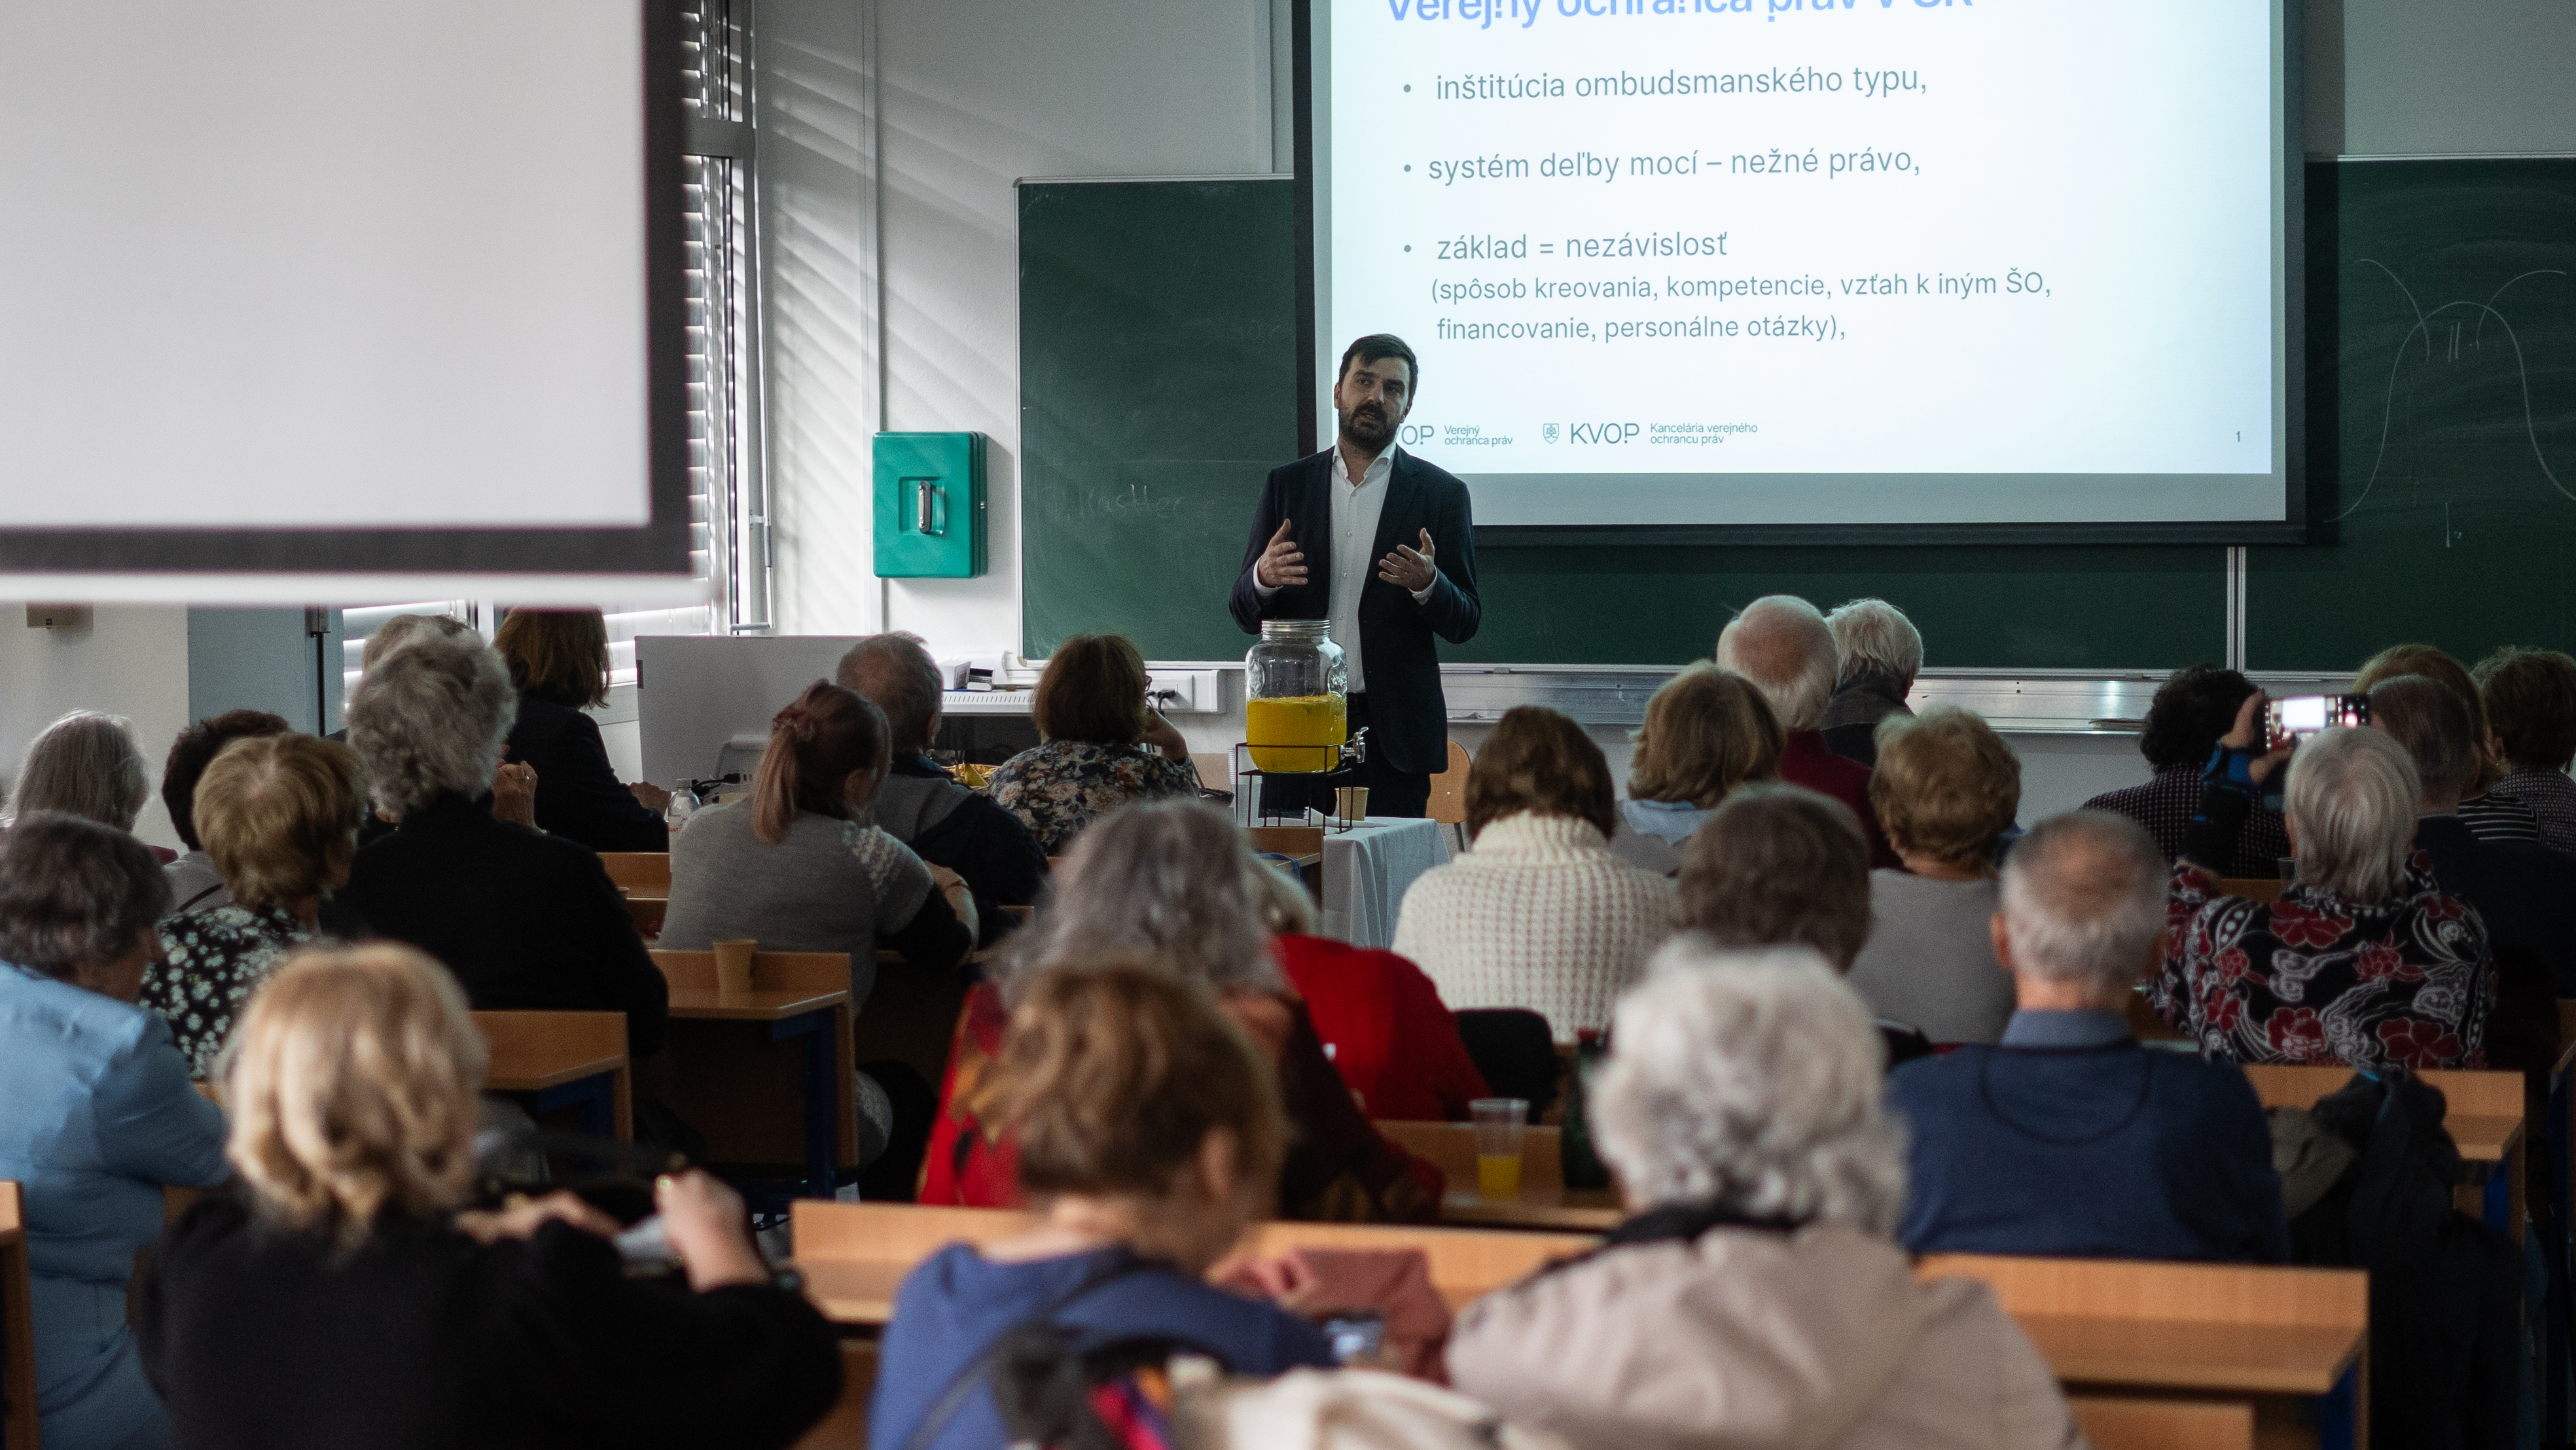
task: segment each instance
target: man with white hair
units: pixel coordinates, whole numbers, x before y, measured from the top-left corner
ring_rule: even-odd
[[[2017,1006],[1997,1046],[1972,1045],[1903,1066],[1889,1077],[1888,1107],[1908,1124],[1912,1189],[1899,1236],[1910,1251],[2178,1260],[2285,1262],[2290,1246],[2264,1111],[2239,1068],[2140,1046],[2124,1013],[2141,978],[2162,962],[2168,868],[2154,840],[2133,820],[2081,810],[2044,821],[2023,838],[2004,863],[2000,908],[1990,924],[1995,955],[2012,975]]]
[[[1869,841],[1872,868],[1902,869],[1878,821],[1869,797],[1870,768],[1831,751],[1821,731],[1839,674],[1834,639],[1822,614],[1806,600],[1790,595],[1771,595],[1753,601],[1722,629],[1716,645],[1715,663],[1752,681],[1771,707],[1786,736],[1778,764],[1780,778],[1843,802],[1859,818]]]
[[[1861,598],[1845,602],[1824,616],[1837,653],[1837,683],[1820,730],[1828,747],[1837,754],[1870,766],[1876,764],[1876,728],[1883,719],[1913,714],[1906,702],[1920,668],[1923,650],[1921,636],[1906,615],[1883,599]]]

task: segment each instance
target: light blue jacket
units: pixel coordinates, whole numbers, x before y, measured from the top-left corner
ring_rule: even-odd
[[[151,1012],[0,961],[0,1176],[25,1186],[41,1433],[46,1450],[87,1450],[149,1442],[162,1413],[143,1377],[125,1322],[125,1296],[136,1253],[158,1239],[165,1216],[163,1185],[212,1186],[228,1178],[223,1113],[193,1088],[165,1021]]]

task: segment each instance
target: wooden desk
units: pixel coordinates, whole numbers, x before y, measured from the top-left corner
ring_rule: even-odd
[[[627,911],[640,936],[649,943],[658,939],[666,920],[669,902],[667,896],[651,896],[628,894],[624,898]]]
[[[623,1013],[556,1011],[477,1011],[471,1015],[490,1048],[485,1090],[528,1096],[532,1112],[541,1113],[572,1106],[580,1111],[583,1131],[630,1142],[633,1136],[632,1083],[627,1051],[627,1020]]]
[[[2482,1172],[2482,1184],[2464,1185],[2454,1191],[2457,1207],[2519,1241],[2523,1231],[2527,1162],[2524,1146],[2524,1082],[2519,1072],[2435,1070],[2418,1074],[2424,1082],[2442,1092],[2446,1100],[2445,1126],[2465,1161]],[[2341,1066],[2247,1065],[2244,1071],[2264,1107],[2307,1107],[2344,1086],[2354,1074]]]
[[[1987,1283],[2070,1392],[2099,1390],[2176,1395],[2249,1405],[2264,1444],[2317,1443],[2297,1425],[2302,1401],[2320,1400],[2319,1415],[2330,1427],[2348,1423],[2355,1447],[2367,1444],[2368,1286],[2362,1271],[1934,1254],[1917,1261],[1917,1278],[1966,1277]]]
[[[671,884],[671,858],[667,852],[599,852],[599,859],[610,880],[625,894],[668,898]]]
[[[22,1185],[15,1181],[0,1181],[0,1442],[12,1447],[36,1445],[38,1432],[37,1379],[33,1352],[32,1301]]]
[[[1461,1123],[1386,1120],[1375,1123],[1379,1131],[1400,1147],[1439,1166],[1448,1181],[1442,1204],[1442,1222],[1452,1225],[1598,1234],[1616,1226],[1622,1216],[1620,1197],[1612,1190],[1566,1190],[1561,1181],[1561,1130],[1554,1127],[1524,1127],[1521,1194],[1510,1200],[1487,1199],[1479,1193],[1473,1125]]]
[[[858,1127],[847,955],[839,953],[754,953],[752,991],[736,996],[717,990],[713,952],[655,952],[651,954],[669,982],[671,1032],[653,1074],[654,1091],[684,1120],[706,1134],[710,1162],[756,1167],[800,1163],[802,1171],[784,1191],[750,1190],[770,1208],[799,1192],[830,1197],[841,1169],[858,1167]]]
[[[949,1243],[985,1244],[1023,1232],[1033,1223],[1031,1215],[1010,1211],[800,1200],[792,1205],[794,1255],[809,1297],[829,1320],[846,1325],[881,1325],[889,1319],[901,1280],[924,1258]],[[1432,1282],[1453,1308],[1524,1277],[1549,1262],[1594,1248],[1599,1241],[1590,1236],[1358,1225],[1271,1222],[1256,1228],[1243,1246],[1246,1252],[1270,1256],[1295,1248],[1412,1249],[1424,1252]]]

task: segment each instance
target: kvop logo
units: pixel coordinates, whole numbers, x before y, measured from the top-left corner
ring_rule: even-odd
[[[1568,442],[1575,444],[1621,444],[1633,442],[1641,431],[1640,425],[1632,422],[1590,422],[1572,424],[1568,431]]]

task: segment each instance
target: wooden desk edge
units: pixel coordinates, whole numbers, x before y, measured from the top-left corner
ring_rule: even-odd
[[[517,1074],[506,1077],[487,1073],[486,1090],[508,1092],[531,1092],[544,1090],[600,1075],[624,1070],[628,1064],[625,1055],[621,1053],[536,1074]]]

